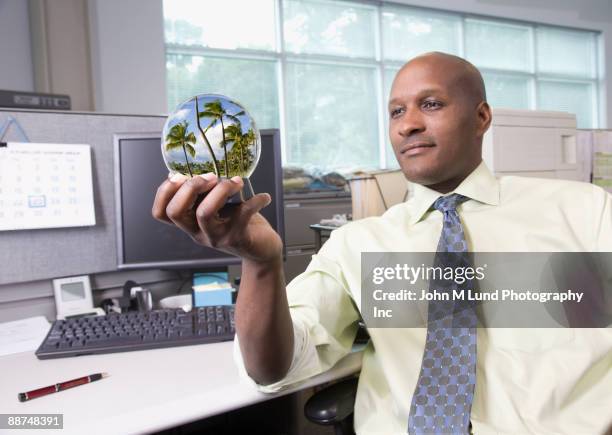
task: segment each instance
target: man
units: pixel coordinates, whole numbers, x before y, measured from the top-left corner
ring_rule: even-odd
[[[454,226],[462,247],[472,252],[585,251],[612,251],[612,202],[610,196],[595,186],[573,182],[507,177],[496,180],[481,160],[482,137],[492,121],[481,75],[474,66],[455,56],[432,52],[409,61],[398,73],[391,89],[389,112],[391,142],[403,172],[414,187],[411,199],[388,210],[383,216],[357,221],[335,231],[305,272],[285,288],[282,270],[282,243],[277,235],[257,212],[271,201],[268,195],[261,193],[231,212],[220,211],[226,199],[241,188],[240,178],[220,181],[210,174],[190,179],[176,175],[159,187],[152,215],[185,230],[198,243],[231,252],[243,258],[241,287],[236,309],[238,361],[262,391],[273,391],[328,369],[350,351],[360,317],[361,297],[360,257],[362,252],[400,251],[427,252],[449,249],[440,233]],[[449,331],[420,328],[369,328],[371,340],[365,350],[355,407],[356,433],[465,433],[471,429],[475,433],[604,433],[612,422],[612,329],[480,329],[466,328],[465,345],[457,351],[462,363],[451,368],[427,353],[445,351],[435,340]],[[195,211],[191,209],[198,194],[209,192]],[[465,376],[441,380],[453,369]]]

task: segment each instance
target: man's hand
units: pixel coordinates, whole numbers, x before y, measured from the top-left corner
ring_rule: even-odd
[[[153,216],[160,221],[177,226],[186,233],[198,244],[222,250],[259,264],[275,262],[282,256],[282,241],[264,217],[257,212],[272,202],[270,196],[265,193],[259,194],[239,205],[233,205],[223,208],[228,198],[239,192],[243,185],[241,177],[219,180],[213,172],[190,178],[180,174],[174,174],[158,188],[152,210]],[[206,194],[201,203],[193,208],[201,194]]]
[[[239,205],[224,206],[228,198],[239,192],[243,185],[242,179],[238,177],[219,181],[213,173],[190,178],[176,173],[158,188],[152,211],[153,216],[160,221],[175,225],[188,234],[196,243],[225,251],[242,257],[242,277],[235,315],[237,333],[246,369],[253,379],[262,384],[275,382],[285,376],[290,366],[293,354],[293,328],[287,300],[283,273],[282,242],[280,237],[258,211],[272,201],[268,194],[259,194]],[[197,200],[205,194],[204,199],[196,206]]]

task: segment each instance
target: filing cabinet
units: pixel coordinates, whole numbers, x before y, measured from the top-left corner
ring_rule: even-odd
[[[305,270],[315,252],[315,236],[309,225],[319,223],[321,219],[330,218],[335,214],[350,214],[352,210],[351,197],[349,192],[317,192],[304,194],[285,194],[284,198],[285,216],[285,233],[286,253],[285,272],[286,282],[290,281]]]

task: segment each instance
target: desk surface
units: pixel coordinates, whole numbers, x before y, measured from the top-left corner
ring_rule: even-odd
[[[354,352],[343,359],[332,369],[295,387],[273,395],[260,393],[239,376],[232,357],[233,342],[141,351],[45,360],[38,360],[32,351],[0,357],[0,413],[30,414],[35,413],[63,413],[64,433],[92,434],[137,433],[156,431],[190,422],[273,398],[355,373],[361,368],[361,352]],[[22,403],[17,400],[17,393],[98,372],[108,372],[111,376],[99,381]],[[20,435],[29,432],[20,429]],[[40,435],[40,429],[32,432]]]

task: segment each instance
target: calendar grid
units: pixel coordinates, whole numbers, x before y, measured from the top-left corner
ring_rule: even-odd
[[[95,220],[91,163],[91,146],[83,144],[65,144],[8,142],[6,147],[0,148],[0,231],[85,226],[95,225]]]

